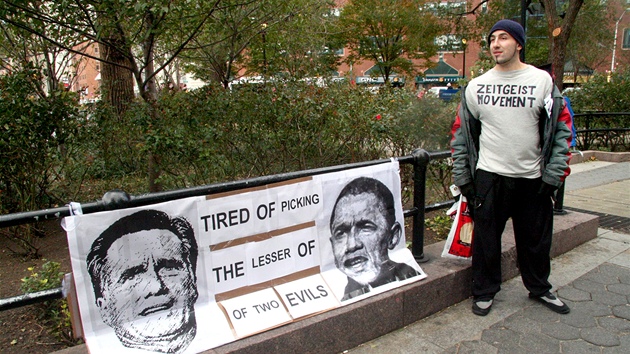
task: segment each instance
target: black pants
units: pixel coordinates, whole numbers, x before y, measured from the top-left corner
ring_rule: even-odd
[[[501,239],[507,220],[511,217],[513,222],[518,264],[525,287],[534,295],[541,295],[552,288],[548,280],[550,272],[550,254],[553,224],[552,197],[538,194],[542,179],[509,178],[478,169],[475,181],[477,196],[473,211],[474,226],[472,267],[473,273],[472,293],[475,299],[487,300],[493,298],[500,289],[501,281]]]

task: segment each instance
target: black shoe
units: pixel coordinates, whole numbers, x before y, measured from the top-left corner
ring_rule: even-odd
[[[472,308],[472,312],[476,315],[481,316],[485,316],[490,312],[492,304],[493,304],[493,299],[488,299],[490,300],[473,300]]]
[[[570,308],[550,292],[547,292],[541,295],[537,296],[530,293],[529,296],[532,299],[536,300],[555,312],[561,314],[567,314],[570,312]]]

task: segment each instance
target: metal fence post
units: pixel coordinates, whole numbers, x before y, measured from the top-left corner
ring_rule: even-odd
[[[586,130],[583,147],[583,150],[588,150],[590,146],[590,133],[589,135],[590,129],[590,115],[587,115],[585,118],[585,126]]]
[[[567,213],[563,208],[564,195],[565,189],[565,184],[567,183],[562,183],[562,184],[559,188],[556,193],[556,196],[554,201],[553,210],[554,214],[563,215]]]
[[[428,164],[430,160],[430,155],[425,149],[417,149],[412,152],[413,159],[414,179],[414,192],[413,203],[417,213],[414,213],[412,245],[412,253],[417,262],[423,263],[429,260],[424,254],[424,227],[425,211],[426,189],[426,173]]]

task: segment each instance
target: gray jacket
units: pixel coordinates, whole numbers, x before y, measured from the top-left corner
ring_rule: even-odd
[[[553,105],[551,118],[544,108],[541,109],[539,123],[539,132],[542,145],[541,149],[542,159],[541,169],[543,182],[559,188],[570,172],[569,163],[571,155],[569,151],[572,137],[571,131],[572,119],[563,97],[555,85],[553,93]],[[479,150],[479,138],[481,131],[481,123],[478,118],[473,116],[467,107],[465,94],[466,90],[464,87],[461,91],[461,101],[452,131],[451,149],[453,161],[453,174],[454,184],[460,187],[474,180],[475,173]]]

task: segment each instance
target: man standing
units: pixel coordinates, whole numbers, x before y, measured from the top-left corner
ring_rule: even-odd
[[[403,280],[421,274],[408,264],[393,262],[389,257],[389,250],[393,250],[398,244],[401,239],[402,231],[401,225],[396,221],[394,199],[391,191],[381,182],[375,179],[366,177],[360,177],[353,180],[344,187],[336,200],[330,220],[331,241],[336,267],[349,277],[342,301],[367,293],[373,288],[398,280]]]
[[[553,311],[564,314],[570,312],[569,307],[550,292],[552,286],[548,280],[550,272],[550,256],[553,222],[552,200],[554,193],[570,172],[568,164],[571,139],[571,120],[563,99],[548,73],[520,61],[519,55],[525,44],[524,28],[514,20],[500,20],[489,31],[488,42],[490,54],[495,62],[495,67],[483,75],[472,80],[462,93],[462,99],[453,128],[452,150],[454,182],[471,203],[474,223],[472,269],[473,313],[483,316],[488,314],[501,284],[501,237],[507,221],[511,216],[513,222],[518,264],[524,284],[531,298],[542,303]]]
[[[185,218],[170,218],[166,213],[156,210],[143,210],[119,219],[107,228],[93,243],[87,258],[87,266],[95,293],[96,303],[104,323],[111,327],[120,341],[125,347],[165,353],[179,353],[185,350],[195,337],[197,329],[194,308],[198,295],[196,283],[196,267],[198,250],[191,224]]]

